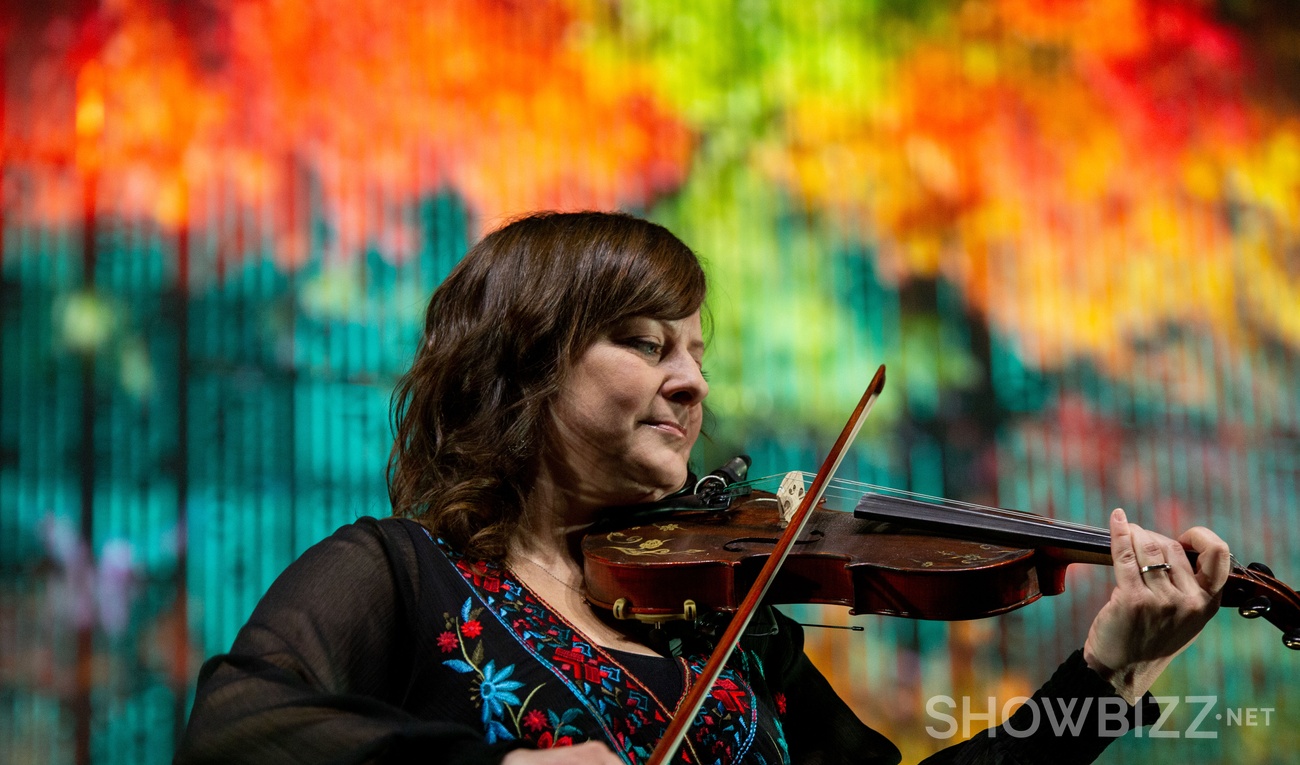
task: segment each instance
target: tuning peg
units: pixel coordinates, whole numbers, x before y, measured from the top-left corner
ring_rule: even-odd
[[[1252,562],[1246,567],[1249,569],[1266,575],[1270,577],[1274,577],[1274,574],[1266,564],[1258,562]]]
[[[1300,650],[1300,628],[1293,628],[1284,633],[1282,640],[1285,646],[1293,650]]]
[[[1265,596],[1258,596],[1248,600],[1239,607],[1239,612],[1241,616],[1250,619],[1258,618],[1268,613],[1271,609],[1271,601]]]

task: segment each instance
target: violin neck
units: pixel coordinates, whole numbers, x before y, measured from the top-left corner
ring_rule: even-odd
[[[1051,556],[1068,563],[1074,562],[1107,565],[1111,563],[1109,530],[1059,521],[1028,513],[990,507],[906,498],[868,492],[861,497],[854,511],[855,517],[897,525],[902,528],[964,538],[1001,545],[1050,550]]]

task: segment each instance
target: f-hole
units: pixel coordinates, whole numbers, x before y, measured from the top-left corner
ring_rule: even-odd
[[[777,537],[742,537],[727,542],[723,547],[726,551],[735,553],[766,547],[771,548],[779,541]],[[793,545],[806,545],[816,543],[824,538],[824,533],[819,529],[813,529],[805,532]]]

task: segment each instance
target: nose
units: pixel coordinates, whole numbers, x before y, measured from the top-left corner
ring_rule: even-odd
[[[665,397],[677,404],[690,405],[701,403],[708,394],[709,388],[698,362],[688,353],[675,354],[668,365],[668,373],[662,388]]]

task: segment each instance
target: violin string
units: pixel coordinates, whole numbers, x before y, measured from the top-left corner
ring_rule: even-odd
[[[1241,565],[1235,556],[1230,551],[1229,556],[1230,564],[1233,571],[1242,572],[1247,578],[1254,579],[1254,571]]]
[[[839,478],[834,478],[829,483],[827,495],[834,498],[855,501],[868,492],[883,492],[882,497],[886,499],[894,498],[913,499],[961,513],[966,513],[978,516],[1003,518],[1027,526],[1075,531],[1101,540],[1110,538],[1108,531],[1094,526],[1040,516],[1034,514],[983,505]],[[728,488],[737,492],[771,478],[767,477],[735,484]],[[852,489],[853,493],[844,493],[833,489]]]
[[[888,492],[884,497],[897,496],[908,499],[914,499],[961,512],[966,511],[979,515],[1003,518],[1031,525],[1067,529],[1090,533],[1101,536],[1109,536],[1106,530],[1093,526],[1029,513],[928,495],[842,479],[843,486]]]
[[[1234,554],[1230,552],[1229,555],[1230,564],[1233,572],[1243,576],[1247,579],[1258,584],[1268,586],[1268,582],[1266,582],[1260,573],[1248,567],[1241,564]]]
[[[1042,516],[1022,511],[1016,511],[909,491],[836,477],[828,482],[826,497],[856,502],[866,492],[884,492],[881,496],[886,499],[895,498],[912,499],[959,512],[1008,519],[1030,526],[1076,531],[1102,539],[1109,540],[1109,531],[1096,526]],[[1259,584],[1268,584],[1257,572],[1240,564],[1234,554],[1229,555],[1231,572]],[[732,484],[728,489],[736,494],[774,477],[769,476]]]
[[[1084,524],[1038,516],[1034,514],[921,494],[913,492],[837,478],[832,481],[833,485],[888,492],[884,497],[896,496],[936,503],[940,506],[960,512],[975,512],[979,515],[988,515],[1024,523],[1029,526],[1040,526],[1046,528],[1062,528],[1085,533],[1109,541],[1110,535],[1108,530]],[[1234,555],[1229,553],[1230,570],[1238,575],[1258,584],[1267,584],[1259,573],[1241,564]],[[852,500],[854,496],[836,493],[837,498]]]

